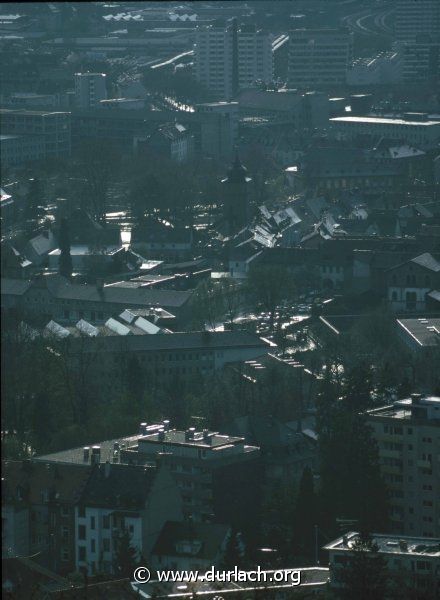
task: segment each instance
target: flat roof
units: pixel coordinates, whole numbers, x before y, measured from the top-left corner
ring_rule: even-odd
[[[372,534],[372,541],[379,547],[379,552],[387,554],[415,555],[419,557],[440,557],[440,538],[415,537],[409,536],[378,534]],[[354,543],[358,538],[359,534],[356,532],[349,532],[344,536],[340,537],[326,545],[323,549],[330,550],[351,551]]]
[[[156,443],[173,445],[209,448],[217,448],[244,443],[245,439],[242,437],[235,437],[227,435],[223,435],[216,432],[208,432],[205,439],[204,433],[200,431],[194,431],[194,437],[187,440],[186,431],[173,430],[165,431],[162,440],[157,431],[146,435],[139,438],[139,443],[151,443],[156,445]]]
[[[440,344],[440,318],[431,318],[427,317],[425,318],[397,319],[397,323],[401,334],[403,333],[411,338],[421,347],[431,347]]]
[[[416,126],[427,126],[440,125],[440,120],[414,121],[407,120],[402,118],[390,117],[383,117],[361,116],[346,116],[342,117],[334,117],[329,119],[330,121],[335,122],[373,123],[384,124],[405,125]]]

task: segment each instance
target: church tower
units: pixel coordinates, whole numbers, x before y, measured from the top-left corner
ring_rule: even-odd
[[[223,216],[230,233],[239,231],[242,228],[249,222],[250,215],[249,204],[249,185],[252,180],[248,175],[247,169],[241,163],[237,154],[234,162],[228,172],[226,179],[222,180],[224,187],[224,197]]]

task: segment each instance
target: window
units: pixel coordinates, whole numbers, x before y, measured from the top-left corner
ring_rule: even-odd
[[[81,518],[85,518],[86,514],[85,513],[85,508],[84,506],[80,506],[79,508],[78,506],[78,517]]]
[[[65,526],[63,527],[62,528],[62,538],[65,540],[67,540],[69,536],[69,528]]]
[[[86,538],[86,527],[83,525],[79,525],[78,528],[78,539],[83,540],[87,539]]]
[[[69,508],[66,506],[62,506],[61,509],[61,516],[66,517],[70,516],[69,515]]]
[[[95,517],[92,516],[90,519],[90,527],[93,531],[95,528]]]
[[[91,552],[94,553],[96,549],[96,543],[95,539],[92,539],[91,542]]]
[[[84,546],[79,546],[78,549],[78,560],[81,561],[86,561],[86,547]]]
[[[105,552],[109,552],[110,550],[110,542],[109,538],[103,538],[103,549]]]
[[[67,548],[63,548],[61,552],[61,557],[63,561],[68,561],[69,559],[69,552]]]
[[[103,515],[103,529],[109,529],[110,527],[110,519],[109,515],[105,515],[104,517]]]

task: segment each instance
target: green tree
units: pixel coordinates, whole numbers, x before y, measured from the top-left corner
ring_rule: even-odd
[[[275,310],[282,301],[292,298],[295,290],[292,277],[288,269],[281,266],[261,265],[257,265],[250,269],[247,282],[247,287],[250,297],[257,307],[263,307],[269,314],[269,320],[270,330],[272,331],[274,326]]]
[[[138,550],[132,545],[130,535],[128,531],[124,531],[122,535],[117,539],[115,552],[114,567],[115,574],[120,578],[132,578],[134,570],[139,564]]]
[[[303,471],[295,504],[293,519],[293,533],[292,540],[295,551],[298,555],[312,561],[314,554],[314,528],[317,523],[317,518],[316,499],[314,489],[313,474],[310,468],[306,467]]]
[[[72,275],[73,265],[72,267],[71,249],[69,227],[67,219],[63,218],[60,223],[59,233],[58,233],[60,253],[59,262],[59,274],[66,278],[70,279]]]
[[[340,591],[340,598],[343,600],[386,600],[388,596],[389,575],[387,569],[387,564],[385,560],[378,552],[378,548],[369,535],[365,534],[357,537],[352,546],[347,565],[337,569],[335,573],[335,578],[342,587]]]

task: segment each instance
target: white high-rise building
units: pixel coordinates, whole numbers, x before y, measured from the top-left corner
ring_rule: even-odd
[[[255,86],[257,81],[270,82],[273,78],[273,57],[271,37],[253,26],[244,26],[238,27],[235,22],[229,24],[220,23],[199,28],[196,33],[195,56],[195,78],[217,96],[220,100],[229,100],[234,97],[239,90]]]
[[[395,36],[398,41],[403,41],[414,42],[418,34],[429,35],[435,38],[440,38],[440,0],[397,0],[395,18]]]
[[[102,73],[75,73],[75,96],[76,106],[80,108],[88,108],[98,106],[100,101],[107,99],[106,78],[106,74]]]
[[[351,63],[353,50],[353,38],[349,30],[342,29],[297,29],[289,32],[288,86],[292,88],[310,89],[320,87],[345,84],[348,68]]]

